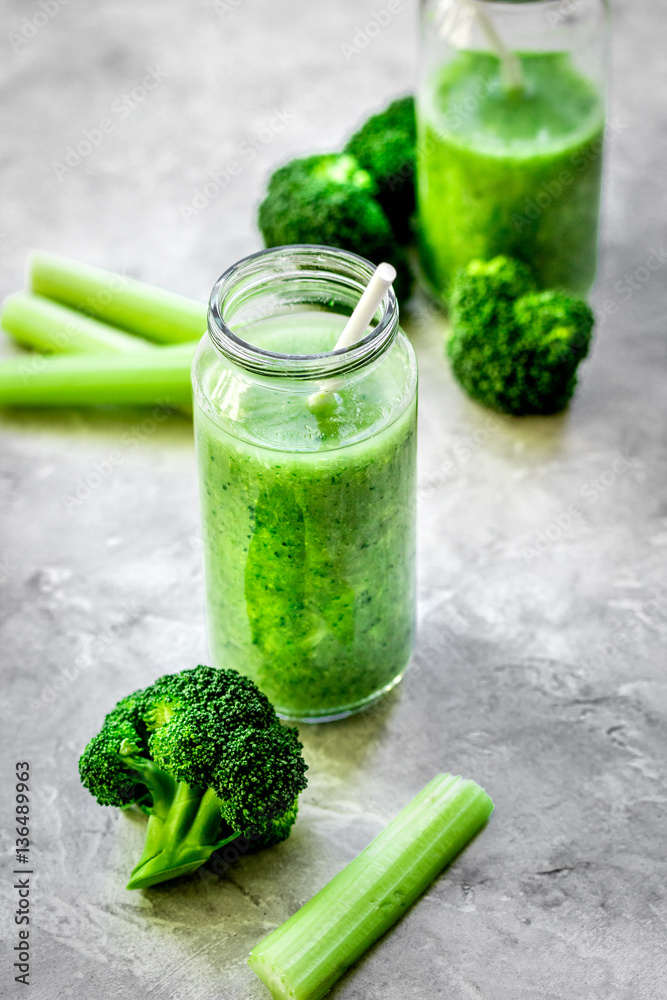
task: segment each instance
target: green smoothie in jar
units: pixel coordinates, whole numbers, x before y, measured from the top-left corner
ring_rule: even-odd
[[[311,720],[335,718],[363,708],[399,681],[412,653],[414,627],[415,547],[416,365],[412,348],[398,328],[395,298],[389,293],[376,326],[359,345],[331,354],[371,266],[350,254],[328,249],[288,247],[254,255],[223,276],[212,295],[211,337],[202,342],[194,365],[195,425],[199,471],[209,645],[215,666],[232,667],[253,677],[285,718]],[[319,386],[332,388],[320,406],[309,404]]]

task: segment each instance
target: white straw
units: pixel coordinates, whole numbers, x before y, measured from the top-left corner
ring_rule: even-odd
[[[477,0],[468,0],[470,6],[477,17],[484,33],[500,61],[502,82],[505,90],[511,93],[525,91],[525,83],[521,63],[517,55],[507,47],[488,14],[482,9]]]
[[[388,289],[396,278],[396,269],[390,264],[385,262],[378,265],[335,345],[334,350],[338,350],[349,346],[363,338],[369,325]],[[311,408],[319,404],[342,384],[338,380],[326,389],[322,389],[314,393],[309,397],[308,404]]]
[[[375,313],[388,289],[396,278],[396,270],[390,263],[380,263],[376,269],[335,345],[334,351],[349,346],[363,337]]]

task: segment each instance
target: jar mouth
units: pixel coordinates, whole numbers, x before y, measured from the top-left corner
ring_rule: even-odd
[[[384,351],[393,340],[398,329],[398,306],[393,288],[389,288],[376,312],[376,323],[363,338],[344,348],[323,353],[292,354],[269,351],[244,339],[234,329],[266,318],[289,314],[310,307],[346,315],[351,313],[375,270],[375,265],[354,253],[331,247],[306,244],[293,244],[266,249],[243,258],[225,271],[213,286],[208,309],[208,333],[213,346],[232,362],[256,374],[300,379],[327,378],[346,374],[366,365]]]

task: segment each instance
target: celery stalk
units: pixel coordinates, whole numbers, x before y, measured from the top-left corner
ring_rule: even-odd
[[[190,370],[196,344],[188,343],[123,354],[63,354],[52,357],[30,354],[0,363],[0,406],[43,406],[132,405],[160,404],[177,407],[191,402]]]
[[[7,297],[2,304],[0,322],[2,329],[13,337],[19,344],[47,353],[82,352],[121,353],[155,349],[155,345],[40,296],[24,292],[18,292]]]
[[[247,962],[269,989],[274,1000],[320,1000],[348,967],[361,957],[374,942],[389,929],[486,822],[493,808],[492,800],[475,782],[445,773],[435,777],[364,850],[298,911],[252,950]]]
[[[177,343],[200,339],[207,329],[207,304],[101,269],[80,263],[71,259],[43,251],[34,251],[29,257],[28,272],[32,291],[79,310],[113,325],[160,343]]]

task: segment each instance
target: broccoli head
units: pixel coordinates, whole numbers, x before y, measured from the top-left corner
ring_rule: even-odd
[[[378,185],[377,197],[390,221],[398,239],[404,242],[410,238],[410,221],[415,209],[416,131],[415,103],[412,95],[394,101],[383,111],[370,117],[365,123],[348,141],[344,151],[355,157],[363,168],[369,172]]]
[[[127,888],[143,888],[199,869],[216,850],[242,836],[256,847],[270,846],[286,838],[296,817],[298,794],[306,787],[305,767],[296,730],[282,725],[268,699],[250,679],[232,670],[219,670],[200,665],[196,668],[158,678],[152,685],[121,700],[105,719],[102,729],[88,744],[79,761],[80,779],[100,804],[122,807],[137,805],[149,814],[145,845],[141,859],[133,871]]]
[[[395,290],[399,300],[409,295],[411,281],[404,249],[397,243],[388,219],[376,198],[377,186],[370,174],[362,169],[355,158],[346,154],[320,154],[292,161],[275,171],[270,179],[266,196],[258,210],[258,223],[267,247],[301,243],[329,246],[354,252],[376,264],[386,260],[394,265],[398,273]]]
[[[515,415],[554,414],[565,408],[575,390],[578,365],[588,352],[594,320],[592,311],[581,298],[558,291],[537,292],[529,270],[521,263],[506,257],[497,257],[490,261],[474,260],[454,277],[450,295],[451,332],[446,347],[455,377],[471,397],[497,411]]]

